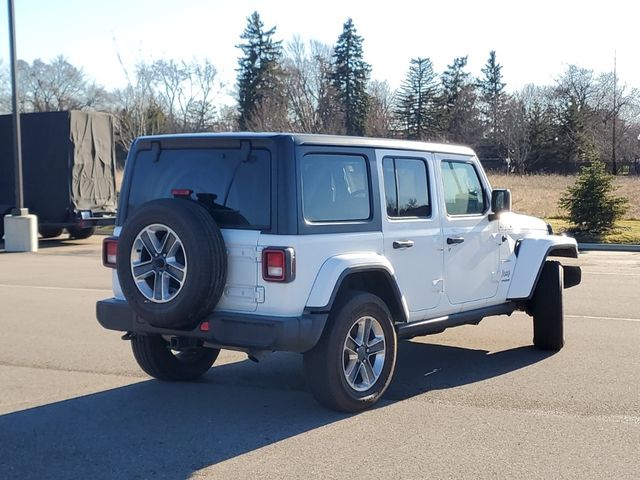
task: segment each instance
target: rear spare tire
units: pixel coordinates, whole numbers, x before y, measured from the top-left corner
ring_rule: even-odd
[[[227,256],[223,237],[216,223],[204,208],[196,202],[185,199],[157,199],[140,206],[126,222],[118,241],[117,273],[123,293],[131,307],[151,325],[162,328],[185,329],[194,327],[200,319],[211,311],[220,299],[226,282],[227,266]]]

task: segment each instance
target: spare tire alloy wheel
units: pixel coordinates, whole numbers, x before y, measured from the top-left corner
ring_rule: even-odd
[[[184,284],[187,272],[187,258],[182,242],[177,234],[168,226],[161,224],[153,224],[144,228],[134,240],[130,257],[131,272],[139,292],[150,301],[156,303],[163,303],[173,300],[180,292]]]
[[[222,233],[212,217],[199,203],[185,199],[156,199],[139,206],[124,225],[118,241],[117,273],[123,293],[129,304],[141,318],[154,327],[173,329],[191,329],[215,307],[222,295],[227,276],[227,253]]]

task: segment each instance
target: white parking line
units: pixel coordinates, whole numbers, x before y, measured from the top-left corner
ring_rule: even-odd
[[[0,288],[23,288],[30,289],[53,290],[61,290],[93,292],[112,292],[112,289],[90,288],[70,287],[48,286],[26,285],[4,284],[0,284]]]
[[[565,314],[565,317],[574,318],[579,318],[599,320],[616,320],[634,322],[640,322],[640,319],[632,318],[615,317],[593,316],[577,315],[573,315]]]
[[[606,275],[610,276],[627,277],[640,277],[640,273],[628,273],[606,272],[600,272],[585,270],[583,268],[582,272],[583,274],[592,275]]]

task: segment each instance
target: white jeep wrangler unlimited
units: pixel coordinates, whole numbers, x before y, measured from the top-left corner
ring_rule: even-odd
[[[127,162],[114,236],[104,240],[103,263],[113,269],[114,297],[97,303],[97,319],[104,328],[126,332],[138,364],[151,376],[164,380],[194,380],[208,371],[222,348],[245,351],[254,360],[271,351],[302,352],[309,388],[323,405],[343,411],[360,411],[374,404],[386,390],[394,373],[398,340],[436,333],[454,326],[479,323],[484,317],[524,310],[533,316],[533,344],[540,349],[559,350],[564,345],[562,289],[580,283],[580,267],[564,266],[548,257],[578,257],[575,239],[553,235],[543,220],[510,213],[510,191],[492,190],[474,151],[464,147],[403,141],[290,134],[242,134],[147,136],[135,141]]]

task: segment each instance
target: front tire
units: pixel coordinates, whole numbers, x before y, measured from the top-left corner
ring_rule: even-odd
[[[219,349],[199,347],[177,352],[171,350],[166,340],[160,336],[140,336],[132,337],[131,343],[134,356],[139,366],[149,375],[157,379],[167,381],[190,381],[198,379],[208,371],[215,361],[220,351]]]
[[[564,346],[563,285],[563,267],[558,261],[547,261],[543,267],[532,301],[531,308],[533,315],[533,345],[540,350],[559,351]]]
[[[395,368],[397,345],[396,333],[390,313],[385,303],[377,296],[362,292],[354,292],[334,308],[319,343],[311,350],[304,354],[305,372],[310,390],[319,403],[334,410],[349,412],[357,412],[369,408],[379,400],[389,386]]]

